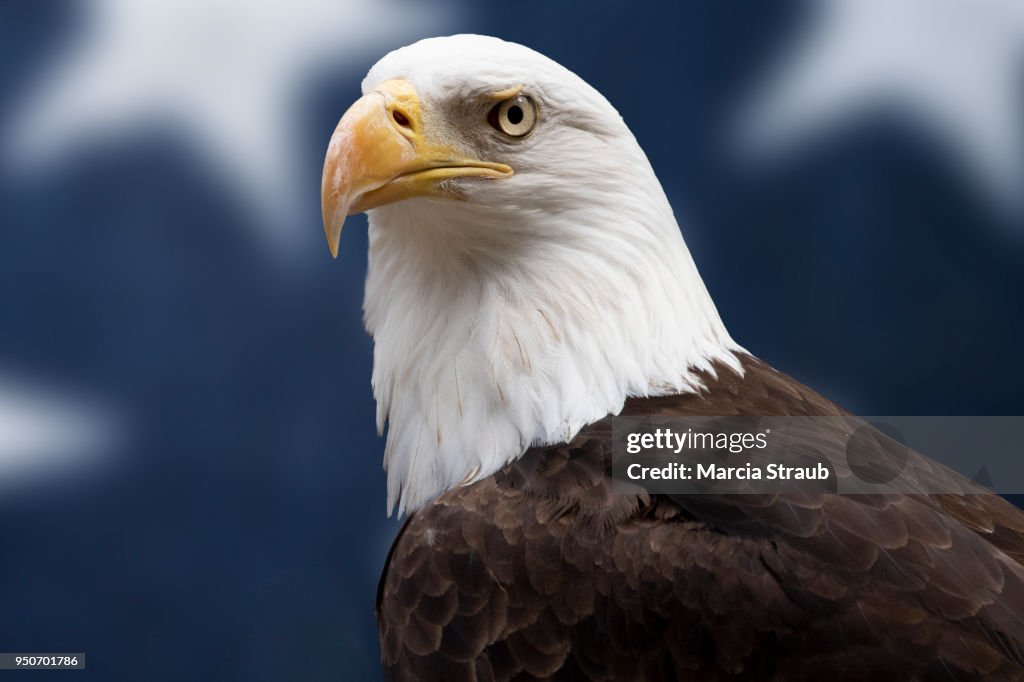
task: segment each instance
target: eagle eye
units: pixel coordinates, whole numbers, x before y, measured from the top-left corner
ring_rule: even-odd
[[[498,103],[491,110],[488,115],[488,122],[496,129],[512,137],[522,137],[530,133],[535,126],[537,118],[536,106],[532,99],[523,95],[518,95]]]

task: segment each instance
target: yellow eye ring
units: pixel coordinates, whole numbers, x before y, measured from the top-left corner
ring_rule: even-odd
[[[537,111],[536,106],[532,99],[523,95],[518,95],[498,103],[492,108],[488,116],[489,123],[496,129],[512,137],[524,137],[534,129],[537,121]]]

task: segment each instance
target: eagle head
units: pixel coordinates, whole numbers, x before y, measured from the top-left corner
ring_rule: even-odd
[[[364,309],[366,326],[375,340],[373,382],[380,430],[388,426],[389,508],[414,509],[446,489],[487,476],[534,445],[566,441],[582,427],[619,410],[627,396],[698,390],[697,373],[720,361],[735,365],[735,349],[700,279],[661,186],[643,151],[617,111],[599,92],[564,67],[529,48],[490,37],[461,35],[424,40],[390,53],[371,68],[362,85],[363,96],[344,113],[330,141],[322,178],[322,212],[330,251],[336,257],[345,217],[365,210],[369,214],[370,250]]]

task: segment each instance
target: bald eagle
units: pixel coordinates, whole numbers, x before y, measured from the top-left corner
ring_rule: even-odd
[[[392,680],[1020,680],[1024,672],[1024,515],[996,495],[668,495],[612,491],[608,420],[617,415],[844,415],[842,408],[750,355],[730,338],[694,265],[662,187],[633,135],[608,100],[573,73],[529,48],[488,37],[464,35],[420,41],[388,54],[371,68],[362,85],[364,95],[342,117],[328,146],[322,182],[323,216],[330,250],[336,256],[345,216],[369,211],[369,265],[365,294],[365,324],[374,341],[373,387],[381,432],[386,426],[387,507],[409,515],[392,548],[379,586],[377,611],[384,675]]]

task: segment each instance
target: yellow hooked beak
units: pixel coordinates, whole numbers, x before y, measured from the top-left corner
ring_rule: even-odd
[[[511,176],[514,170],[507,165],[466,158],[444,143],[432,139],[432,132],[426,130],[420,102],[413,87],[404,80],[397,79],[385,82],[353,104],[341,119],[329,143],[322,178],[322,211],[325,230],[331,254],[336,257],[345,217],[386,204],[417,196],[453,196],[442,181],[459,177],[501,178]]]

